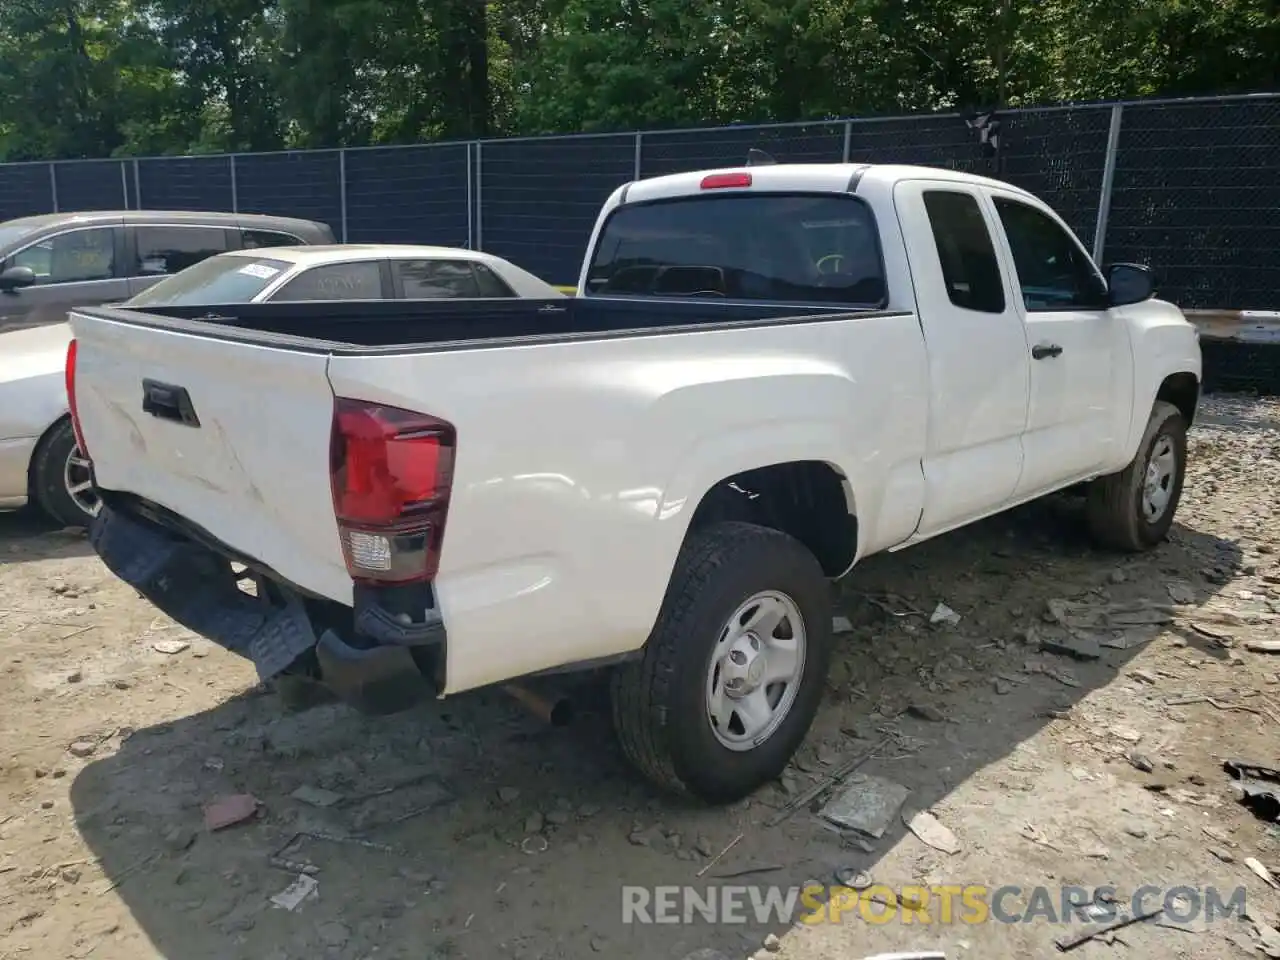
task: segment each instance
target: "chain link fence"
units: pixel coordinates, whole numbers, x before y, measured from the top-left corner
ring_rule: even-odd
[[[115,209],[227,210],[293,216],[327,222],[343,241],[425,243],[482,249],[502,256],[557,284],[574,284],[598,208],[616,186],[634,179],[744,162],[750,148],[760,148],[782,162],[894,162],[942,167],[993,176],[1032,191],[1053,206],[1100,259],[1146,263],[1156,271],[1161,296],[1187,309],[1280,310],[1280,94],[1071,106],[1001,112],[998,151],[983,150],[977,130],[960,114],[616,134],[494,140],[482,142],[213,156],[0,164],[0,220],[42,212]]]

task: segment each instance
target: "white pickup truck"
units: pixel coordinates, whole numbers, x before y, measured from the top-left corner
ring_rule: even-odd
[[[103,307],[74,310],[67,379],[74,422],[104,500],[91,539],[107,566],[177,620],[252,659],[262,676],[307,676],[363,710],[398,710],[425,690],[438,697],[543,673],[605,665],[612,670],[613,718],[624,752],[651,779],[711,802],[731,801],[777,776],[806,733],[818,706],[832,644],[830,583],[868,555],[912,545],[1034,498],[1087,482],[1087,522],[1102,544],[1137,552],[1164,539],[1178,504],[1202,370],[1197,335],[1176,307],[1157,300],[1146,268],[1121,264],[1102,273],[1060,218],[1035,197],[1003,183],[939,169],[855,165],[751,165],[629,182],[608,198],[592,234],[576,297],[562,300],[262,304],[135,311]]]

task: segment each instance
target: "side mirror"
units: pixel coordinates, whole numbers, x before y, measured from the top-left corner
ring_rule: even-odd
[[[1115,307],[1139,303],[1151,298],[1154,294],[1154,278],[1149,268],[1143,265],[1128,263],[1117,263],[1108,267],[1106,271],[1108,287],[1108,305]]]
[[[20,266],[13,266],[0,273],[0,291],[12,292],[18,289],[34,285],[36,281],[36,275],[30,267]]]

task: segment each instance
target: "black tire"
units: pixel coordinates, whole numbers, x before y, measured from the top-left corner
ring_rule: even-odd
[[[67,489],[65,475],[68,458],[76,447],[76,438],[69,416],[58,422],[42,440],[33,457],[31,469],[31,488],[35,502],[45,513],[64,526],[87,526],[92,518],[77,502]]]
[[[820,703],[832,646],[830,587],[815,557],[798,540],[778,531],[741,522],[718,523],[690,534],[680,552],[658,618],[641,659],[618,668],[612,678],[612,716],[623,753],[640,772],[661,787],[711,803],[728,803],[743,797],[779,776],[808,731]],[[730,750],[718,741],[707,713],[706,683],[711,657],[726,622],[740,605],[761,591],[780,591],[792,600],[804,622],[806,640],[804,665],[792,706],[776,730],[760,746],[741,752]]]
[[[1091,535],[1100,546],[1124,552],[1140,552],[1150,550],[1165,540],[1175,517],[1184,481],[1187,456],[1187,423],[1181,412],[1171,403],[1156,401],[1133,461],[1121,471],[1095,480],[1090,486],[1087,504],[1087,516]],[[1172,445],[1175,466],[1170,485],[1170,497],[1164,511],[1152,521],[1148,519],[1142,507],[1144,484],[1149,460],[1157,444],[1166,437]]]

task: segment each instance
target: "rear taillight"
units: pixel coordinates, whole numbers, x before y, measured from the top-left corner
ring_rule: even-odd
[[[453,426],[437,418],[368,401],[339,398],[335,401],[330,458],[332,496],[346,565],[353,581],[385,584],[430,581],[437,573],[452,480],[456,434]]]
[[[79,417],[75,382],[76,378],[77,346],[77,341],[73,339],[68,344],[65,369],[65,387],[74,435],[81,454],[88,460],[89,453],[84,440]]]

